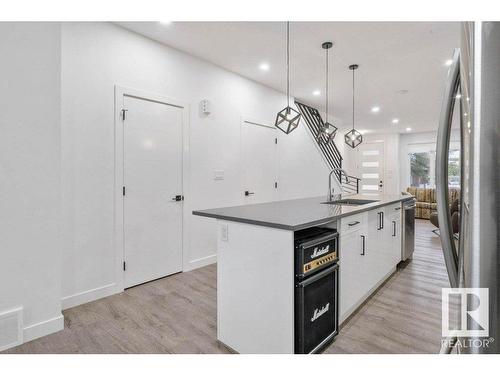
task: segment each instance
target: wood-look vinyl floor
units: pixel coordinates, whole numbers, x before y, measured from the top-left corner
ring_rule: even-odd
[[[132,288],[124,292],[73,308],[64,311],[65,323],[64,330],[21,345],[3,353],[230,353],[227,349],[216,340],[216,265],[212,265],[190,272],[182,273]],[[434,228],[427,220],[417,220],[416,233],[416,248],[413,260],[394,274],[352,317],[341,329],[335,341],[326,349],[324,353],[437,353],[440,347],[441,331],[441,288],[449,286],[439,238],[430,231]]]

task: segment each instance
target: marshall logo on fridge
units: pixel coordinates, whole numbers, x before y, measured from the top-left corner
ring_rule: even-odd
[[[310,257],[312,259],[316,258],[329,252],[330,246],[331,245],[328,245],[324,247],[318,247],[314,248],[313,252]]]
[[[326,305],[319,309],[317,307],[314,311],[313,315],[311,319],[311,322],[313,322],[328,311],[330,303],[327,303]]]

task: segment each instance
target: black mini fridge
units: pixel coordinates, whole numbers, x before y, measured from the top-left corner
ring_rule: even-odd
[[[321,351],[338,333],[338,263],[320,272],[303,280],[296,284],[295,293],[295,353],[301,354],[314,353]]]

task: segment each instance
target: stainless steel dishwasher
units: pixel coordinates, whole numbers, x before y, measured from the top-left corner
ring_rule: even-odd
[[[411,259],[414,251],[415,241],[415,208],[416,206],[414,197],[403,202],[403,222],[402,249],[402,260],[404,261],[408,259]]]

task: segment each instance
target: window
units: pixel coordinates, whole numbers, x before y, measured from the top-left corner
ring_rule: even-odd
[[[450,149],[453,147],[450,147],[448,166],[448,183],[450,188],[460,188],[460,167],[461,169],[460,160],[460,148]]]
[[[410,162],[410,182],[411,186],[426,188],[431,187],[431,156],[430,152],[415,152],[409,154]]]
[[[436,143],[430,143],[428,144],[417,144],[409,145],[408,162],[409,160],[409,178],[410,186],[425,188],[435,188],[435,157]],[[450,188],[460,188],[460,171],[461,167],[460,162],[460,142],[450,142],[450,147],[448,161],[448,182]]]

